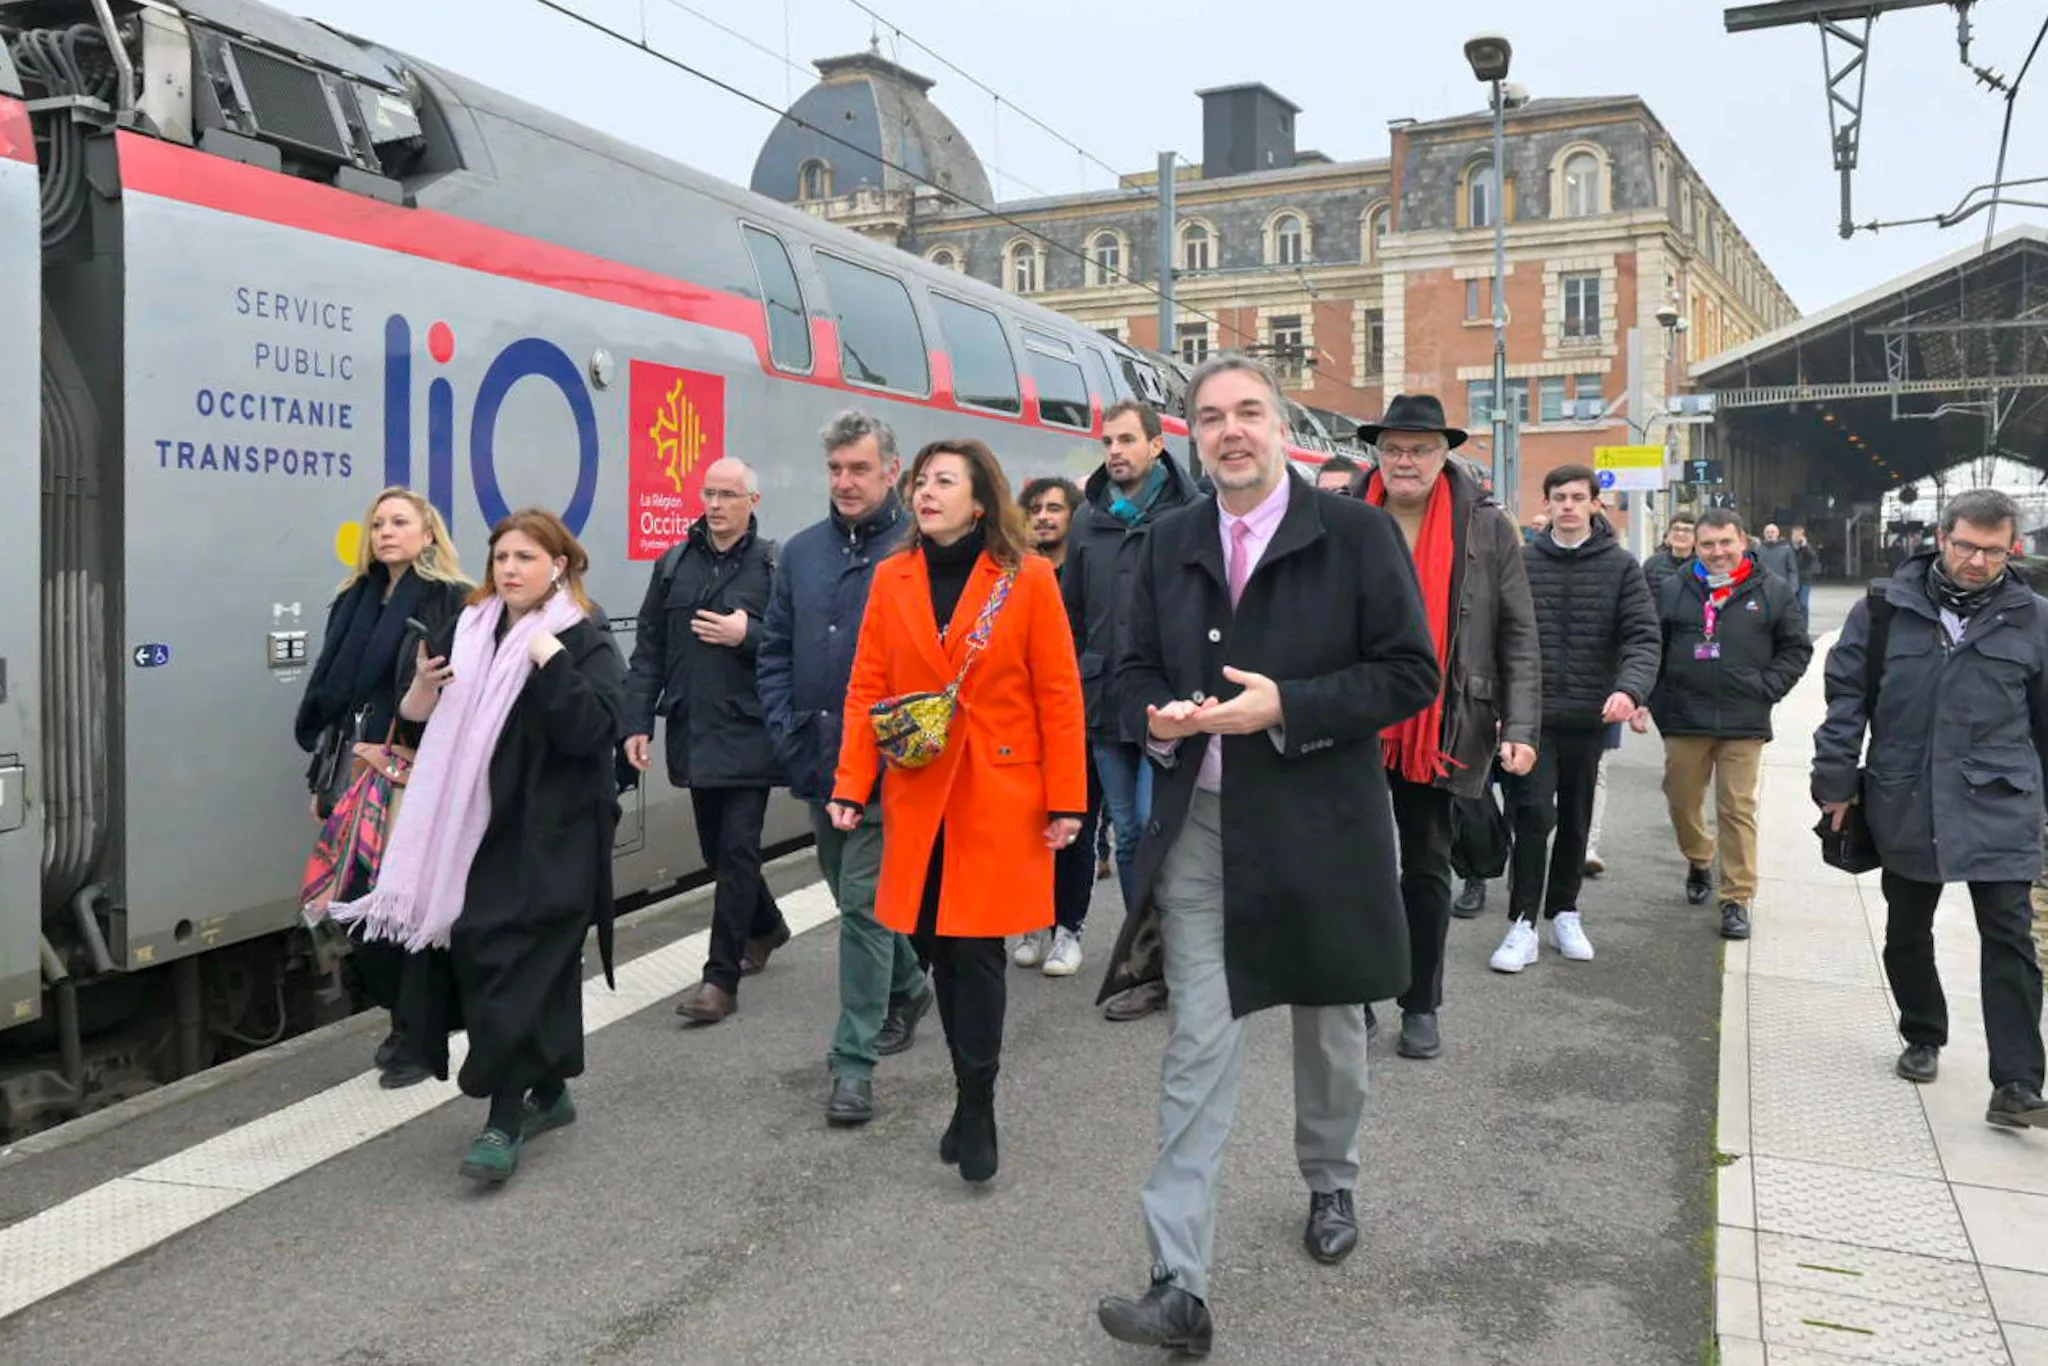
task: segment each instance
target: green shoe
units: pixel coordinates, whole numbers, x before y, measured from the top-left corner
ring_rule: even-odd
[[[526,1102],[522,1126],[522,1140],[529,1140],[551,1129],[567,1126],[575,1121],[577,1114],[566,1085],[553,1104],[543,1110],[529,1097]]]
[[[461,1174],[475,1180],[496,1184],[509,1180],[517,1167],[523,1138],[513,1137],[496,1128],[486,1128],[474,1139],[460,1168]]]

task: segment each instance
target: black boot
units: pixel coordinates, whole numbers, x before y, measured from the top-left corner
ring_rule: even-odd
[[[942,1135],[939,1145],[939,1155],[942,1163],[949,1166],[957,1164],[960,1159],[960,1136],[963,1110],[961,1104],[957,1102],[948,1126]]]
[[[994,1103],[994,1079],[992,1075],[970,1078],[961,1082],[957,1104],[958,1122],[956,1146],[960,1175],[969,1183],[979,1185],[993,1178],[998,1168],[998,1150]]]

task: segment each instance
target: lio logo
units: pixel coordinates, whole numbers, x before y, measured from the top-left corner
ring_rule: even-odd
[[[476,388],[468,426],[468,462],[478,508],[488,528],[511,512],[499,484],[495,448],[500,412],[509,393],[523,381],[554,388],[566,405],[575,430],[576,476],[575,489],[561,515],[572,533],[581,535],[593,508],[599,471],[600,441],[593,400],[580,368],[560,347],[544,338],[528,336],[509,343],[491,360]],[[426,386],[426,477],[423,486],[414,482],[413,329],[406,317],[393,313],[385,323],[385,483],[417,488],[455,528],[455,387],[445,375],[435,375]],[[436,320],[427,331],[426,355],[433,365],[446,366],[454,359],[457,338],[448,323]]]

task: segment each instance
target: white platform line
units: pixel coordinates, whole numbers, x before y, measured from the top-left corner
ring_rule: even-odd
[[[0,1232],[0,1320],[167,1240],[262,1192],[411,1121],[461,1095],[456,1083],[431,1080],[396,1092],[381,1089],[374,1070],[365,1073],[119,1178],[114,1178]],[[664,1000],[697,978],[709,935],[703,930],[619,965],[614,993],[599,975],[583,985],[586,1035]],[[794,935],[836,920],[836,909],[825,883],[817,881],[777,900]],[[450,1038],[451,1079],[467,1054],[465,1034]]]

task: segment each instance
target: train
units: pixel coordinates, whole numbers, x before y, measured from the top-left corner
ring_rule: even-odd
[[[434,502],[475,578],[489,528],[512,507],[553,507],[591,550],[590,588],[625,653],[651,564],[702,509],[691,474],[732,453],[759,472],[762,533],[781,540],[825,514],[819,429],[848,406],[880,414],[898,431],[905,454],[942,435],[986,439],[1016,478],[1094,469],[1104,407],[1132,397],[1157,405],[1184,460],[1183,364],[371,41],[247,0],[0,0],[0,800],[0,1138],[74,1118],[348,1013],[334,950],[307,932],[296,892],[314,836],[291,719],[374,491],[406,484]],[[623,899],[652,897],[702,875],[687,805],[657,771],[623,793],[614,878]],[[800,807],[780,792],[764,840],[793,846],[809,829]],[[1295,408],[1299,459],[1312,465],[1331,444],[1315,416]]]

